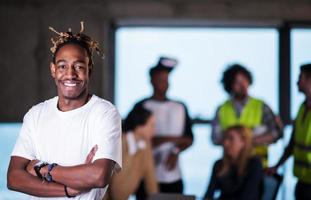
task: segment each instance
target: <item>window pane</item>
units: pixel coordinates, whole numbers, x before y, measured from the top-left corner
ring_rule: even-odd
[[[179,64],[170,79],[171,85],[168,96],[185,101],[188,105],[192,116],[212,117],[217,106],[227,97],[220,83],[222,72],[228,65],[237,62],[248,67],[253,74],[254,78],[254,84],[251,88],[250,93],[257,97],[264,99],[275,111],[278,107],[278,100],[277,96],[278,92],[277,80],[278,70],[278,53],[277,46],[278,37],[276,29],[231,29],[209,28],[121,28],[117,30],[116,51],[116,102],[123,117],[136,101],[146,96],[151,95],[151,88],[149,82],[148,69],[157,63],[157,59],[162,55],[171,56],[179,60]]]
[[[212,118],[218,105],[228,98],[220,83],[222,73],[229,64],[238,63],[245,65],[253,74],[254,82],[249,94],[264,100],[277,112],[278,106],[278,34],[275,29],[218,28],[119,28],[116,33],[116,104],[123,118],[138,100],[150,96],[152,92],[149,81],[148,69],[157,63],[159,56],[170,56],[179,60],[179,64],[170,77],[170,84],[169,97],[186,103],[192,117],[200,116],[206,118]],[[185,193],[194,194],[199,197],[203,196],[207,186],[214,161],[220,158],[222,153],[221,148],[212,145],[210,139],[210,127],[205,125],[197,125],[193,128],[195,140],[192,146],[181,155],[181,167],[183,172],[185,184]]]
[[[0,123],[0,144],[1,148],[0,155],[1,160],[0,171],[0,199],[13,200],[17,199],[21,200],[25,200],[30,198],[24,194],[17,192],[11,191],[7,189],[7,171],[10,159],[11,154],[17,138],[21,127],[21,123]]]
[[[295,118],[298,111],[298,109],[300,105],[304,99],[302,94],[298,92],[297,85],[298,78],[301,64],[311,63],[311,29],[293,29],[291,32],[291,87],[291,114],[292,118]]]
[[[297,84],[299,74],[301,65],[307,63],[311,63],[311,51],[310,53],[311,45],[311,29],[292,29],[291,32],[291,116],[293,120],[296,116],[300,105],[304,100],[303,95],[298,91]],[[297,180],[293,175],[293,157],[285,164],[286,170],[286,179],[284,180],[287,193],[289,194],[294,194],[295,185]],[[291,131],[286,130],[285,135],[287,138],[291,135]],[[292,195],[291,198],[294,198],[294,195]]]

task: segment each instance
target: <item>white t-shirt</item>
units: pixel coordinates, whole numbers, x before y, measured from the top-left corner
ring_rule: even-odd
[[[165,101],[158,101],[151,99],[149,99],[143,102],[143,106],[154,114],[156,120],[155,127],[156,136],[176,136],[182,137],[185,133],[186,113],[185,106],[178,102],[169,100]],[[167,170],[166,161],[169,155],[174,147],[174,143],[166,142],[153,149],[153,151],[156,167],[156,174],[158,182],[163,183],[171,183],[180,180],[182,177],[180,167],[177,161],[176,167],[171,170]]]
[[[58,97],[54,97],[31,108],[25,116],[21,130],[13,151],[12,156],[19,156],[31,160],[36,159],[50,163],[56,163],[62,166],[73,166],[83,164],[88,154],[94,145],[98,144],[98,150],[95,155],[93,161],[104,158],[116,161],[115,170],[120,170],[122,162],[121,119],[119,114],[116,109],[111,103],[94,95],[86,104],[79,108],[65,112],[60,111],[57,107]],[[79,195],[73,199],[87,200],[102,199],[107,188],[92,189],[90,192]],[[47,198],[56,200],[67,199],[65,196],[60,198]],[[46,198],[31,197],[30,199],[46,199]]]

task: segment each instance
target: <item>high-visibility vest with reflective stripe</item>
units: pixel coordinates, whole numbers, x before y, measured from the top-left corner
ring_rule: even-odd
[[[301,181],[305,183],[311,184],[311,111],[307,112],[304,118],[305,109],[305,105],[303,103],[300,107],[295,123],[294,142],[294,175]]]
[[[220,125],[222,129],[223,131],[231,126],[238,125],[240,124],[249,128],[254,128],[258,126],[262,123],[263,107],[264,104],[263,101],[250,97],[243,109],[240,116],[238,118],[236,112],[232,103],[232,101],[228,100],[220,107],[219,114]],[[254,151],[254,153],[262,158],[263,166],[268,166],[268,149],[267,145],[260,145],[262,146],[257,146]]]

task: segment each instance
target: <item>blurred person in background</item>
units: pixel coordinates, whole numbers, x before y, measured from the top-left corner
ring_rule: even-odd
[[[137,107],[130,111],[123,124],[122,149],[122,159],[123,157],[122,165],[123,167],[121,172],[113,175],[106,194],[104,200],[125,200],[136,191],[142,181],[144,181],[147,196],[151,194],[158,193],[158,185],[156,179],[152,152],[151,141],[155,130],[155,118],[150,111],[142,107]]]
[[[294,175],[298,180],[295,191],[295,196],[297,200],[311,200],[311,64],[306,64],[301,66],[300,71],[299,79],[297,85],[300,92],[304,94],[305,98],[300,107],[297,116],[295,120],[292,134],[289,143],[280,159],[275,166],[267,169],[266,172],[268,175],[272,175],[277,172],[277,169],[284,164],[287,159],[292,155],[294,156]]]
[[[193,139],[192,124],[186,107],[183,103],[168,98],[167,93],[169,86],[169,76],[170,74],[177,64],[177,60],[165,57],[161,57],[157,65],[151,68],[149,72],[153,91],[152,96],[141,101],[134,106],[137,107],[143,107],[151,111],[155,117],[155,135],[152,140],[154,157],[155,163],[156,175],[159,186],[160,192],[165,193],[183,193],[183,185],[182,176],[178,160],[181,152],[191,146]],[[144,199],[144,190],[143,183],[136,195],[138,199]]]
[[[212,173],[209,185],[205,195],[204,199],[208,200],[219,199],[226,200],[224,199],[237,200],[256,200],[260,198],[263,174],[262,169],[261,160],[257,157],[252,155],[252,130],[246,127],[240,125],[236,125],[226,129],[223,136],[222,146],[223,148],[223,157],[219,160],[215,162]],[[216,191],[220,191],[220,196],[215,198]]]
[[[223,133],[228,127],[240,124],[253,129],[253,139],[254,153],[261,157],[263,166],[268,166],[268,145],[275,142],[282,137],[283,131],[278,117],[276,117],[271,109],[264,101],[255,98],[249,95],[249,86],[254,82],[251,73],[244,67],[238,64],[233,64],[224,71],[222,79],[223,86],[229,97],[217,110],[214,120],[212,122],[212,142],[217,145],[220,145],[223,138]]]

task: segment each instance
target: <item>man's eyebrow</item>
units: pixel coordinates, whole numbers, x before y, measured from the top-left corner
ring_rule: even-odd
[[[57,64],[61,62],[65,62],[67,61],[62,59],[60,60],[59,60],[56,62]]]
[[[73,62],[76,64],[77,63],[81,63],[85,64],[87,63],[83,60],[78,60]]]
[[[86,63],[84,60],[78,60],[73,62],[74,64],[79,63],[87,64]],[[63,59],[56,61],[57,64],[61,62],[63,62],[67,63],[67,61]]]

